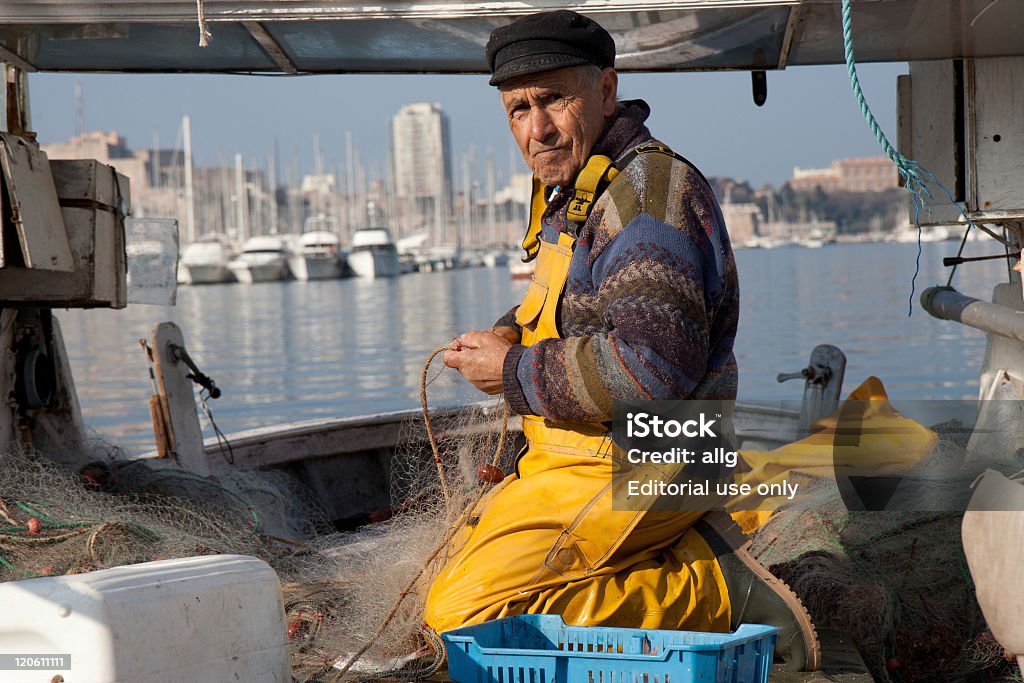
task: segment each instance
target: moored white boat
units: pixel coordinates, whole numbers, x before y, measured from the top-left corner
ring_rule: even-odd
[[[533,274],[535,265],[534,261],[524,262],[518,259],[511,259],[508,263],[508,267],[511,279],[515,280],[522,279],[530,279]]]
[[[355,231],[353,235],[348,258],[349,265],[357,277],[370,279],[384,277],[394,277],[400,274],[398,253],[389,231],[385,228],[363,228]]]
[[[939,225],[933,226],[924,226],[919,230],[913,226],[904,227],[894,234],[892,241],[899,243],[915,243],[919,241],[923,243],[945,241],[957,236],[945,226]]]
[[[288,263],[289,247],[283,238],[276,236],[260,236],[251,238],[244,243],[242,252],[227,265],[239,282],[249,284],[257,282],[279,281],[286,278],[288,274]]]
[[[822,238],[815,238],[809,237],[797,241],[796,244],[802,247],[807,248],[820,248],[824,246],[825,242]]]
[[[178,276],[180,282],[188,284],[212,284],[228,282],[234,280],[234,276],[228,267],[232,254],[229,246],[225,239],[218,235],[208,235],[196,242],[185,246],[182,252]]]
[[[301,234],[297,242],[296,251],[290,255],[288,265],[293,277],[299,281],[330,279],[335,279],[341,277],[343,272],[343,257],[341,250],[340,238],[334,232],[320,231],[314,231]]]
[[[482,260],[484,266],[492,268],[499,267],[506,267],[510,261],[510,256],[507,252],[497,251],[491,251],[483,255]]]

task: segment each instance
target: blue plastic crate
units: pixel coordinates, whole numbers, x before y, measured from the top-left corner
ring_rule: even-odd
[[[744,623],[734,633],[712,633],[624,628],[567,626],[560,615],[523,615],[488,622],[451,631],[442,635],[446,645],[450,678],[457,683],[765,683],[771,667],[778,628]]]

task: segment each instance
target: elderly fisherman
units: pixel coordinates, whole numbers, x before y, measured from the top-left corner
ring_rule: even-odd
[[[614,40],[604,28],[582,15],[564,10],[530,15],[493,31],[485,51],[511,131],[534,177],[533,215],[524,246],[536,262],[535,275],[522,303],[500,319],[492,330],[467,332],[443,360],[482,391],[504,396],[512,411],[521,415],[528,446],[511,474],[487,496],[457,538],[427,597],[426,623],[437,631],[521,613],[558,613],[570,624],[728,632],[744,621],[780,626],[778,650],[792,669],[817,669],[820,650],[810,618],[794,594],[746,552],[745,539],[726,513],[613,510],[609,428],[614,400],[735,399],[738,375],[733,350],[739,311],[738,279],[729,237],[711,188],[697,168],[653,138],[645,124],[651,110],[643,100],[618,101]]]

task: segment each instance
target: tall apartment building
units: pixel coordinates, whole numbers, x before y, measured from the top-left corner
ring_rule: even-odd
[[[400,207],[401,232],[428,227],[432,228],[436,244],[454,244],[454,229],[451,224],[452,204],[451,195],[452,181],[450,139],[448,118],[437,103],[414,103],[403,106],[391,121],[390,136],[390,157],[392,178],[395,195]]]

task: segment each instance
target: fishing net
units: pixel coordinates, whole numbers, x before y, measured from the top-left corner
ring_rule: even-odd
[[[75,473],[48,462],[30,450],[14,446],[0,457],[0,558],[0,581],[40,576],[79,573],[114,566],[175,557],[221,553],[242,553],[270,559],[275,551],[259,531],[257,513],[227,488],[204,478],[203,495],[191,498],[180,495],[172,497],[132,489],[135,476],[142,476],[150,482],[174,479],[199,487],[200,477],[154,465],[129,462],[122,466],[112,460],[95,462]],[[231,499],[232,505],[219,504]]]
[[[371,514],[372,525],[322,541],[311,551],[335,567],[335,579],[288,584],[285,588],[289,635],[293,645],[293,672],[299,681],[400,677],[407,679],[428,676],[443,664],[443,648],[435,635],[422,629],[426,591],[447,558],[447,542],[488,487],[499,482],[510,468],[520,444],[513,438],[502,438],[505,414],[498,403],[431,416],[429,422],[436,438],[438,459],[424,442],[427,425],[422,418],[404,422],[391,469],[391,507]]]
[[[435,672],[444,660],[436,635],[421,629],[426,590],[446,559],[448,541],[486,490],[510,471],[522,437],[508,425],[501,401],[445,412],[403,423],[390,467],[391,506],[367,512],[360,527],[339,533],[313,495],[299,480],[281,471],[242,472],[225,468],[209,478],[185,472],[164,461],[122,459],[110,445],[96,443],[96,461],[74,473],[17,447],[0,456],[0,580],[83,572],[123,564],[212,553],[240,553],[262,558],[273,566],[284,584],[286,619],[294,676],[299,682],[423,677]],[[849,512],[835,481],[806,480],[800,502],[777,513],[754,538],[754,553],[801,596],[818,625],[850,635],[878,681],[1021,680],[983,623],[960,543],[958,512]],[[970,494],[961,466],[966,459],[960,429],[941,430],[940,444],[915,473],[925,481],[921,510],[951,509],[950,500]],[[428,430],[436,437],[436,450],[425,439]]]
[[[222,470],[206,478],[183,470],[164,460],[125,460],[114,446],[98,441],[90,446],[95,461],[75,472],[53,463],[27,448],[15,447],[0,455],[0,577],[2,581],[91,571],[120,565],[206,554],[230,553],[257,556],[275,568],[284,586],[287,632],[297,681],[339,680],[342,667],[353,664],[345,678],[379,677],[399,671],[407,678],[428,673],[443,663],[441,644],[433,633],[421,633],[425,591],[446,558],[447,540],[485,490],[505,476],[518,446],[514,438],[502,439],[504,413],[495,403],[466,409],[442,411],[430,420],[438,446],[438,459],[423,438],[426,428],[422,417],[402,423],[398,449],[390,461],[391,506],[368,514],[370,523],[350,532],[338,533],[310,490],[286,472]]]
[[[1021,680],[1019,668],[1008,660],[984,623],[962,548],[960,530],[962,514],[970,494],[970,483],[980,470],[964,468],[966,453],[956,430],[946,431],[939,425],[940,444],[923,463],[905,476],[914,480],[919,504],[916,511],[850,511],[835,480],[801,480],[801,487],[807,494],[797,503],[776,513],[754,537],[752,550],[759,560],[797,592],[819,628],[830,628],[851,638],[876,681],[908,682],[915,681]]]

